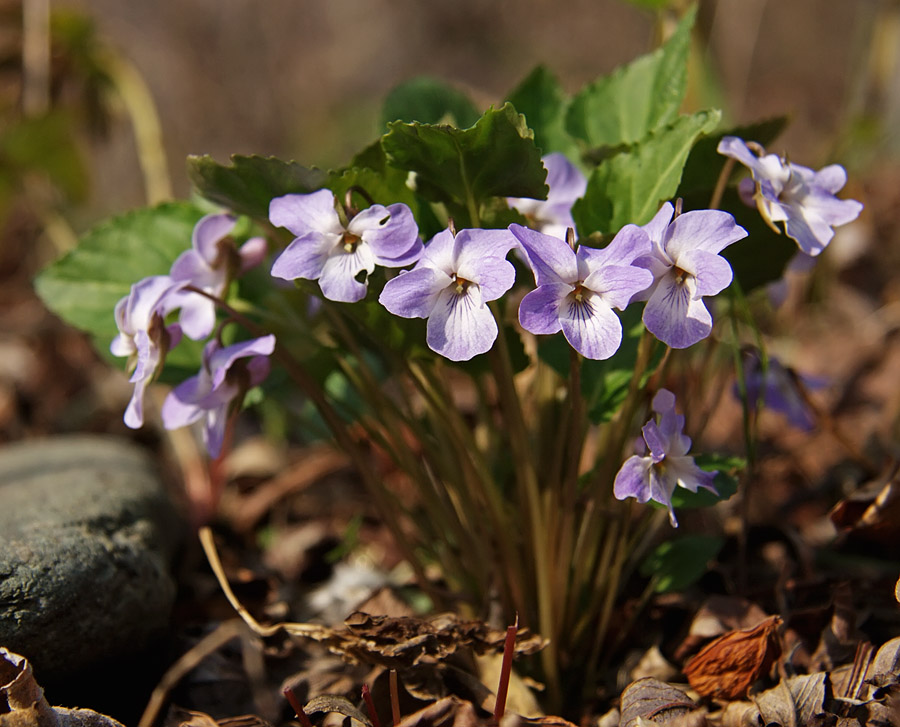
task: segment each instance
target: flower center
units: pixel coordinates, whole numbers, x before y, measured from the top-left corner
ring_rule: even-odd
[[[673,269],[676,284],[680,286],[684,285],[687,279],[691,274],[682,269],[677,266],[676,265]]]
[[[584,288],[583,283],[580,281],[575,284],[571,293],[570,294],[574,299],[578,303],[582,303],[587,290]]]
[[[465,279],[454,273],[453,277],[455,282],[455,290],[457,294],[462,294],[466,292],[468,288],[473,282]]]
[[[362,241],[361,237],[345,230],[342,237],[341,244],[346,253],[351,254],[355,252],[358,246]]]

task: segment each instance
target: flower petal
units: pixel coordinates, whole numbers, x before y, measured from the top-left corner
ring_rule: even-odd
[[[209,358],[208,367],[212,377],[212,388],[216,389],[222,384],[226,377],[228,371],[240,358],[257,357],[265,357],[271,355],[274,351],[276,339],[273,334],[239,342],[222,348],[217,348]]]
[[[652,273],[647,269],[630,266],[610,265],[601,268],[590,274],[584,281],[584,286],[600,295],[607,305],[624,310],[633,298],[653,284],[654,280]]]
[[[344,231],[334,205],[334,194],[327,188],[308,194],[289,194],[271,200],[269,208],[269,220],[275,227],[284,227],[298,237],[302,236],[310,232],[326,233],[340,236]]]
[[[219,254],[218,243],[233,231],[237,219],[231,215],[218,213],[204,216],[194,227],[192,235],[192,247],[208,265],[212,266]]]
[[[387,310],[395,315],[406,318],[427,318],[433,310],[442,291],[452,284],[452,279],[443,271],[428,267],[422,266],[401,274],[387,282],[379,297],[379,301]]]
[[[340,242],[340,236],[329,233],[309,232],[293,240],[274,261],[271,270],[271,276],[287,280],[304,279],[315,280],[319,278],[328,259],[329,254]]]
[[[645,307],[643,315],[644,324],[651,333],[672,348],[686,348],[708,336],[712,328],[712,318],[701,299],[694,299],[693,286],[688,282],[680,284],[676,282],[674,275],[670,273],[661,279]]]
[[[535,277],[537,285],[541,286],[557,283],[575,283],[578,275],[575,252],[562,240],[530,229],[517,224],[509,226],[510,231],[519,242],[524,250]]]
[[[665,202],[660,208],[650,222],[642,226],[652,242],[662,246],[664,240],[665,234],[674,213],[674,206],[669,202]]]
[[[634,455],[624,462],[617,474],[614,483],[614,495],[619,501],[633,496],[639,503],[646,503],[650,498],[650,472],[652,468],[653,462],[649,457],[642,457]]]
[[[364,270],[368,275],[374,270],[375,264],[371,248],[367,243],[361,242],[352,253],[348,253],[339,248],[339,252],[331,254],[323,267],[319,280],[320,287],[325,298],[340,302],[355,302],[365,297],[367,288],[366,282],[359,282],[355,277]]]
[[[451,360],[463,361],[490,350],[498,334],[497,324],[489,308],[481,304],[476,286],[470,286],[465,293],[457,294],[453,288],[444,289],[441,294],[428,320],[426,341],[431,349]]]
[[[375,205],[357,215],[348,225],[348,230],[359,235],[371,246],[377,264],[387,267],[398,267],[413,263],[421,256],[423,245],[418,236],[418,228],[412,213],[407,205],[398,203],[387,207]]]
[[[671,223],[666,250],[669,255],[676,263],[680,254],[687,250],[702,250],[712,253],[718,253],[729,245],[747,236],[746,230],[736,224],[732,215],[726,212],[717,210],[694,210],[680,215]]]
[[[589,359],[602,360],[609,358],[618,350],[622,339],[622,327],[618,318],[600,296],[588,294],[579,302],[572,297],[567,297],[560,308],[560,322],[564,335],[574,349]]]
[[[720,255],[710,253],[703,250],[689,250],[682,253],[678,259],[678,266],[694,276],[696,282],[695,297],[716,295],[731,284],[733,277],[733,272],[729,262]]]
[[[517,246],[518,241],[508,229],[482,229],[468,228],[458,232],[454,242],[454,258],[456,262],[456,270],[467,279],[473,279],[482,263],[488,258],[492,258],[500,260],[504,259],[511,249]],[[467,277],[466,273],[474,276],[471,278]]]
[[[566,296],[573,290],[571,285],[564,283],[554,283],[540,286],[523,297],[519,307],[518,316],[520,323],[525,330],[537,335],[558,333],[561,329],[560,319],[560,306],[564,304]]]

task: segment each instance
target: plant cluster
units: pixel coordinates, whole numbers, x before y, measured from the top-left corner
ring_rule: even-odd
[[[480,615],[498,606],[548,638],[541,669],[551,703],[591,680],[617,640],[609,625],[624,581],[648,554],[650,532],[668,519],[676,527],[676,508],[710,505],[735,492],[733,459],[693,457],[677,397],[665,387],[668,372],[697,364],[691,350],[725,342],[737,352],[736,321],[745,293],[779,277],[792,252],[776,223],[806,256],[820,254],[838,226],[858,216],[860,203],[836,198],[847,177],[838,165],[816,172],[764,151],[782,121],[718,133],[719,111],[681,114],[692,13],[688,13],[664,46],[567,97],[547,70],[538,68],[499,106],[479,115],[462,95],[436,82],[415,81],[395,91],[386,103],[387,132],[344,167],[330,173],[271,158],[236,157],[226,166],[202,156],[189,159],[189,171],[201,199],[141,210],[107,222],[86,235],[77,249],[42,273],[37,287],[49,305],[128,361],[134,392],[124,418],[130,428],[143,425],[145,387],[160,376],[175,385],[161,409],[167,429],[200,422],[210,457],[226,454],[241,407],[258,404],[265,421],[291,421],[308,436],[328,436],[351,456],[372,498],[426,590],[442,599],[425,569],[436,562],[449,591]],[[701,571],[709,554],[694,544],[689,572]],[[718,334],[709,301],[728,289],[712,308],[733,326]],[[754,383],[754,401],[766,400],[765,364]],[[732,159],[749,168],[751,177],[738,183]],[[640,454],[632,444],[643,421]],[[390,460],[393,478],[376,463]]]

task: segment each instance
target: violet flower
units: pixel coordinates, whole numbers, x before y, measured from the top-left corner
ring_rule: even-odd
[[[456,236],[448,229],[436,234],[425,247],[423,254],[414,268],[388,281],[378,299],[386,309],[402,318],[428,318],[426,340],[431,349],[451,360],[464,361],[489,350],[498,334],[498,326],[487,304],[503,295],[515,281],[515,268],[504,258],[516,244],[516,240],[508,230],[463,229]]]
[[[755,154],[743,140],[727,135],[719,143],[717,152],[735,159],[750,169],[755,190],[752,197],[766,222],[775,230],[775,222],[783,222],[785,234],[796,241],[801,251],[815,257],[828,245],[834,234],[834,227],[848,223],[857,218],[863,208],[862,204],[854,200],[843,200],[835,197],[847,182],[846,171],[839,165],[830,165],[818,171],[792,163],[774,154],[766,154],[760,145],[754,144],[760,155]],[[747,195],[749,186],[741,186],[742,197]]]
[[[605,249],[597,249],[581,245],[575,251],[561,239],[514,224],[509,229],[520,242],[535,275],[538,287],[523,298],[519,308],[519,320],[523,328],[535,334],[554,334],[561,330],[572,347],[589,359],[607,359],[618,350],[622,339],[622,325],[612,308],[625,309],[632,297],[653,284],[653,276],[648,270],[632,266],[634,259],[651,251],[651,243],[646,231],[634,225],[626,225]]]
[[[418,236],[418,229],[410,209],[405,204],[374,205],[354,216],[344,228],[334,207],[335,199],[331,190],[323,189],[310,194],[290,194],[271,200],[268,216],[273,225],[288,228],[296,237],[273,263],[271,275],[291,281],[300,278],[318,281],[324,297],[334,301],[355,302],[366,296],[367,284],[357,279],[360,273],[372,274],[376,266],[399,267],[415,262],[422,253],[422,243]]]
[[[568,228],[576,228],[571,213],[571,209],[575,201],[584,195],[588,181],[580,170],[561,153],[555,152],[542,156],[542,161],[548,172],[546,180],[549,190],[546,201],[528,198],[507,198],[508,204],[526,217],[533,228],[545,234],[565,240]]]
[[[736,224],[733,217],[725,212],[713,210],[692,211],[679,215],[673,220],[674,209],[671,203],[666,202],[651,221],[643,227],[653,244],[650,254],[637,258],[633,264],[648,269],[655,276],[652,285],[633,300],[648,300],[642,318],[647,329],[660,340],[673,348],[686,348],[708,336],[712,329],[712,317],[701,298],[719,293],[731,283],[733,274],[729,262],[719,254],[725,247],[747,236],[746,230]]]
[[[755,409],[760,398],[765,407],[773,411],[783,414],[791,425],[804,431],[811,431],[815,425],[815,416],[804,395],[804,391],[814,391],[824,388],[827,384],[826,378],[807,376],[799,373],[785,366],[777,359],[770,356],[764,372],[760,357],[754,350],[745,355],[744,370],[747,403],[751,410]],[[736,397],[741,398],[736,383],[733,392]]]
[[[172,265],[170,275],[174,281],[193,286],[219,298],[223,297],[229,284],[237,275],[260,263],[266,254],[266,240],[260,237],[248,239],[239,250],[228,236],[234,228],[237,219],[227,214],[211,214],[202,218],[194,228],[192,236],[192,247],[181,254]],[[214,301],[190,291],[182,291],[177,296],[177,303],[181,310],[179,321],[185,335],[194,340],[203,339],[211,333],[215,325],[216,313]]]
[[[649,451],[649,456],[631,456],[622,466],[616,476],[614,484],[614,496],[621,500],[633,496],[640,504],[652,500],[667,506],[671,526],[678,526],[671,500],[675,487],[679,486],[695,493],[700,486],[718,495],[713,483],[717,472],[708,472],[699,468],[691,457],[687,455],[691,445],[691,439],[683,434],[684,416],[675,414],[675,396],[667,389],[659,389],[652,402],[652,408],[657,417],[648,421],[642,429],[643,438]]]
[[[140,428],[143,423],[143,400],[145,389],[161,367],[168,350],[175,346],[181,338],[181,327],[177,324],[165,325],[164,317],[177,306],[175,294],[179,286],[168,276],[152,276],[143,279],[132,286],[129,294],[118,301],[114,310],[114,314],[119,333],[111,342],[110,351],[114,356],[129,356],[128,367],[134,367],[130,382],[134,384],[134,392],[124,415],[125,424],[131,428]]]
[[[224,439],[229,410],[234,401],[239,405],[248,390],[262,382],[268,375],[270,368],[269,356],[274,352],[275,340],[273,334],[223,347],[215,338],[208,342],[204,349],[202,366],[198,374],[184,381],[169,394],[164,402],[161,413],[164,425],[168,430],[186,426],[205,418],[204,437],[208,453],[214,458],[220,454]]]

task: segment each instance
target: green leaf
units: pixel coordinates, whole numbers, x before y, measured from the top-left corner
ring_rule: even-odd
[[[110,342],[117,332],[113,311],[118,300],[129,293],[132,284],[148,276],[168,273],[176,257],[190,247],[193,228],[203,213],[191,204],[179,202],[134,211],[102,223],[85,234],[76,248],[44,269],[35,280],[36,291],[47,307],[68,323],[91,334],[99,351],[107,356]],[[167,362],[190,369],[192,373],[200,364],[200,344],[185,340],[173,349]]]
[[[686,90],[687,76],[687,62],[690,46],[690,35],[696,13],[696,5],[685,14],[672,35],[664,45],[586,86],[573,99],[566,118],[566,125],[569,133],[590,147],[612,146],[635,143],[651,132],[673,121],[677,115]]]
[[[204,197],[237,213],[263,219],[268,217],[269,204],[272,199],[290,193],[306,194],[320,189],[326,181],[326,174],[318,169],[304,167],[295,162],[287,162],[271,157],[233,155],[229,166],[217,163],[210,155],[187,157],[188,175],[198,192]]]
[[[716,536],[697,535],[668,540],[660,544],[641,565],[640,571],[643,576],[656,578],[654,590],[659,593],[683,590],[695,582],[708,570],[709,562],[717,556],[724,544],[724,538]]]
[[[482,203],[492,196],[547,198],[546,171],[541,161],[541,155],[524,118],[508,103],[499,109],[489,109],[472,128],[460,129],[447,125],[410,124],[395,122],[389,124],[390,131],[383,137],[382,143],[390,163],[402,170],[416,172],[416,191],[429,200],[456,204],[468,210],[470,216],[476,215]]]
[[[649,221],[658,209],[660,202],[671,198],[677,191],[685,162],[696,139],[717,127],[721,114],[717,110],[710,110],[679,118],[674,122],[656,131],[626,151],[616,154],[599,165],[590,176],[585,196],[573,205],[573,215],[581,238],[595,232],[612,234],[628,223],[641,225]]]
[[[384,102],[381,119],[383,127],[394,121],[417,122],[428,124],[448,123],[461,128],[466,128],[476,123],[479,117],[478,111],[465,94],[441,80],[424,75],[407,81],[394,88],[388,95]]]
[[[673,506],[677,509],[693,509],[713,506],[730,498],[737,492],[739,472],[746,467],[746,461],[742,458],[734,456],[707,454],[694,456],[694,460],[699,467],[706,471],[718,471],[714,481],[714,485],[718,492],[718,496],[707,490],[701,488],[695,493],[681,487],[677,487],[671,498]]]
[[[509,94],[508,99],[520,113],[525,115],[529,128],[533,130],[535,142],[544,155],[551,152],[562,152],[571,160],[577,160],[580,156],[578,146],[565,129],[565,117],[569,101],[558,80],[545,66],[538,66]]]

